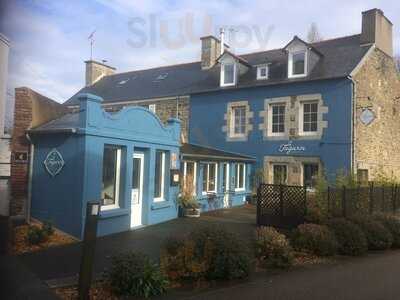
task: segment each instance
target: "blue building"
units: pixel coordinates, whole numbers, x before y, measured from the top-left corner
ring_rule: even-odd
[[[155,114],[143,107],[128,107],[116,113],[106,113],[101,106],[102,98],[89,94],[79,95],[80,107],[79,112],[66,114],[59,118],[32,129],[28,132],[34,146],[34,157],[32,169],[31,216],[39,220],[50,220],[60,229],[79,238],[83,236],[83,225],[86,217],[86,202],[102,200],[98,232],[99,236],[175,219],[178,215],[179,175],[180,164],[184,173],[198,176],[194,194],[199,200],[203,211],[243,204],[249,192],[249,183],[250,165],[254,159],[248,157],[193,145],[184,145],[181,153],[180,132],[180,120],[170,119],[167,125],[163,125]],[[238,178],[231,193],[228,182]],[[217,173],[217,169],[226,167],[228,173]],[[230,167],[239,171],[229,173]],[[181,154],[186,159],[181,164]],[[202,190],[203,184],[206,188]]]

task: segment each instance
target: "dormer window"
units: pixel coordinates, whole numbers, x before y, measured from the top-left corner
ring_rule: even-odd
[[[257,66],[257,80],[261,80],[268,79],[269,75],[269,70],[268,65],[259,65],[261,66]]]
[[[221,66],[221,86],[232,86],[236,84],[236,64],[234,63],[223,63]]]
[[[288,77],[291,78],[302,77],[307,75],[307,51],[305,50],[306,51],[293,52],[289,52],[288,71]]]

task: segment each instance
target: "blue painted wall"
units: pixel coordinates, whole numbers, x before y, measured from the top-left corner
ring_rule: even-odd
[[[98,235],[105,235],[130,229],[131,197],[133,160],[134,151],[145,153],[143,204],[142,220],[144,225],[154,224],[172,219],[177,217],[177,201],[176,197],[179,191],[177,186],[170,186],[169,170],[171,153],[175,153],[179,158],[180,136],[180,121],[174,119],[168,120],[168,126],[164,126],[154,114],[148,110],[140,107],[127,108],[115,114],[110,114],[103,111],[100,104],[102,100],[96,96],[84,94],[80,98],[80,109],[78,121],[74,126],[76,133],[64,134],[55,132],[49,133],[30,133],[35,147],[32,187],[32,198],[31,213],[34,218],[53,221],[56,227],[79,238],[82,238],[86,212],[86,202],[100,200],[101,194],[104,144],[118,145],[122,147],[119,208],[109,210],[101,212],[98,228]],[[155,150],[166,150],[165,189],[165,201],[154,203],[154,188]],[[60,152],[66,164],[59,174],[54,177],[50,176],[45,169],[43,162],[50,151],[55,148]],[[179,169],[179,160],[175,166]]]
[[[258,113],[264,109],[264,99],[271,98],[310,94],[321,94],[324,102],[324,106],[328,106],[329,111],[323,118],[328,121],[328,128],[324,129],[322,138],[317,140],[295,140],[296,145],[306,147],[306,152],[299,154],[289,154],[292,155],[320,157],[326,174],[331,179],[338,170],[351,170],[351,137],[352,115],[352,88],[351,81],[346,79],[330,80],[288,84],[263,87],[236,89],[228,89],[221,91],[191,95],[190,106],[189,139],[191,143],[206,145],[232,152],[247,154],[257,158],[256,168],[262,167],[264,156],[268,155],[284,156],[278,149],[280,145],[288,142],[288,140],[269,140],[263,138],[263,132],[258,129],[263,120]],[[227,111],[227,103],[236,101],[248,101],[250,108],[254,115],[251,121],[253,129],[249,134],[247,141],[226,141],[226,133],[221,130],[226,123],[223,116]]]

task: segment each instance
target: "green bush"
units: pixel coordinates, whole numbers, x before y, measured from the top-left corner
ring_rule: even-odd
[[[264,265],[279,268],[287,268],[292,266],[294,257],[292,249],[288,241],[285,236],[272,227],[261,227],[256,230],[256,238],[255,245],[256,255],[261,261]]]
[[[126,296],[137,296],[146,298],[157,295],[163,294],[166,290],[168,282],[164,274],[160,270],[158,266],[152,262],[145,254],[130,252],[128,253],[118,255],[112,258],[112,262],[110,270],[106,271],[105,276],[114,292],[119,295]]]
[[[389,230],[386,229],[381,223],[374,220],[369,216],[355,216],[350,220],[359,225],[361,229],[362,229],[366,236],[368,244],[368,250],[383,250],[391,248],[393,241],[393,237]]]
[[[248,249],[245,244],[233,234],[221,228],[215,227],[204,227],[195,230],[182,240],[176,239],[168,239],[164,244],[161,253],[161,266],[168,276],[173,281],[178,281],[187,279],[194,280],[205,279],[209,280],[228,279],[243,278],[249,276],[251,261]]]
[[[42,226],[42,231],[43,231],[45,235],[50,236],[53,234],[54,234],[54,230],[53,225],[51,221],[43,221]]]
[[[37,245],[45,241],[47,241],[46,240],[48,236],[45,231],[43,231],[41,227],[35,226],[29,226],[26,238],[28,244],[33,245]]]
[[[390,215],[380,214],[374,215],[374,219],[378,221],[385,226],[386,229],[390,231],[393,237],[393,241],[392,248],[400,248],[400,219],[394,216]]]
[[[305,251],[316,255],[323,256],[331,256],[337,253],[338,244],[334,234],[331,232],[327,226],[315,224],[302,224],[297,227],[294,231],[292,237],[292,244],[295,249],[301,251]]]
[[[328,226],[335,235],[339,246],[338,250],[340,254],[354,256],[360,256],[366,253],[368,249],[367,239],[364,233],[359,226],[343,218],[339,218],[335,219],[328,220]]]

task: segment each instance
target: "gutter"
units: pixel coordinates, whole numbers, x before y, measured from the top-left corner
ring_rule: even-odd
[[[352,85],[352,117],[351,144],[351,165],[352,173],[355,174],[356,172],[355,164],[356,160],[355,146],[356,136],[356,120],[357,116],[356,103],[357,98],[356,95],[356,83],[352,76],[350,75],[346,77],[351,81]]]
[[[183,153],[181,154],[182,158],[188,157],[189,158],[211,159],[220,160],[229,160],[238,161],[251,162],[255,162],[256,160],[257,159],[247,158],[242,158],[230,156],[216,156],[210,155],[192,154],[187,154]]]
[[[28,195],[26,203],[25,217],[25,221],[29,224],[31,223],[31,207],[32,187],[33,170],[34,152],[35,148],[33,143],[29,134],[26,134],[26,137],[30,143],[30,150],[29,165],[28,184]]]

